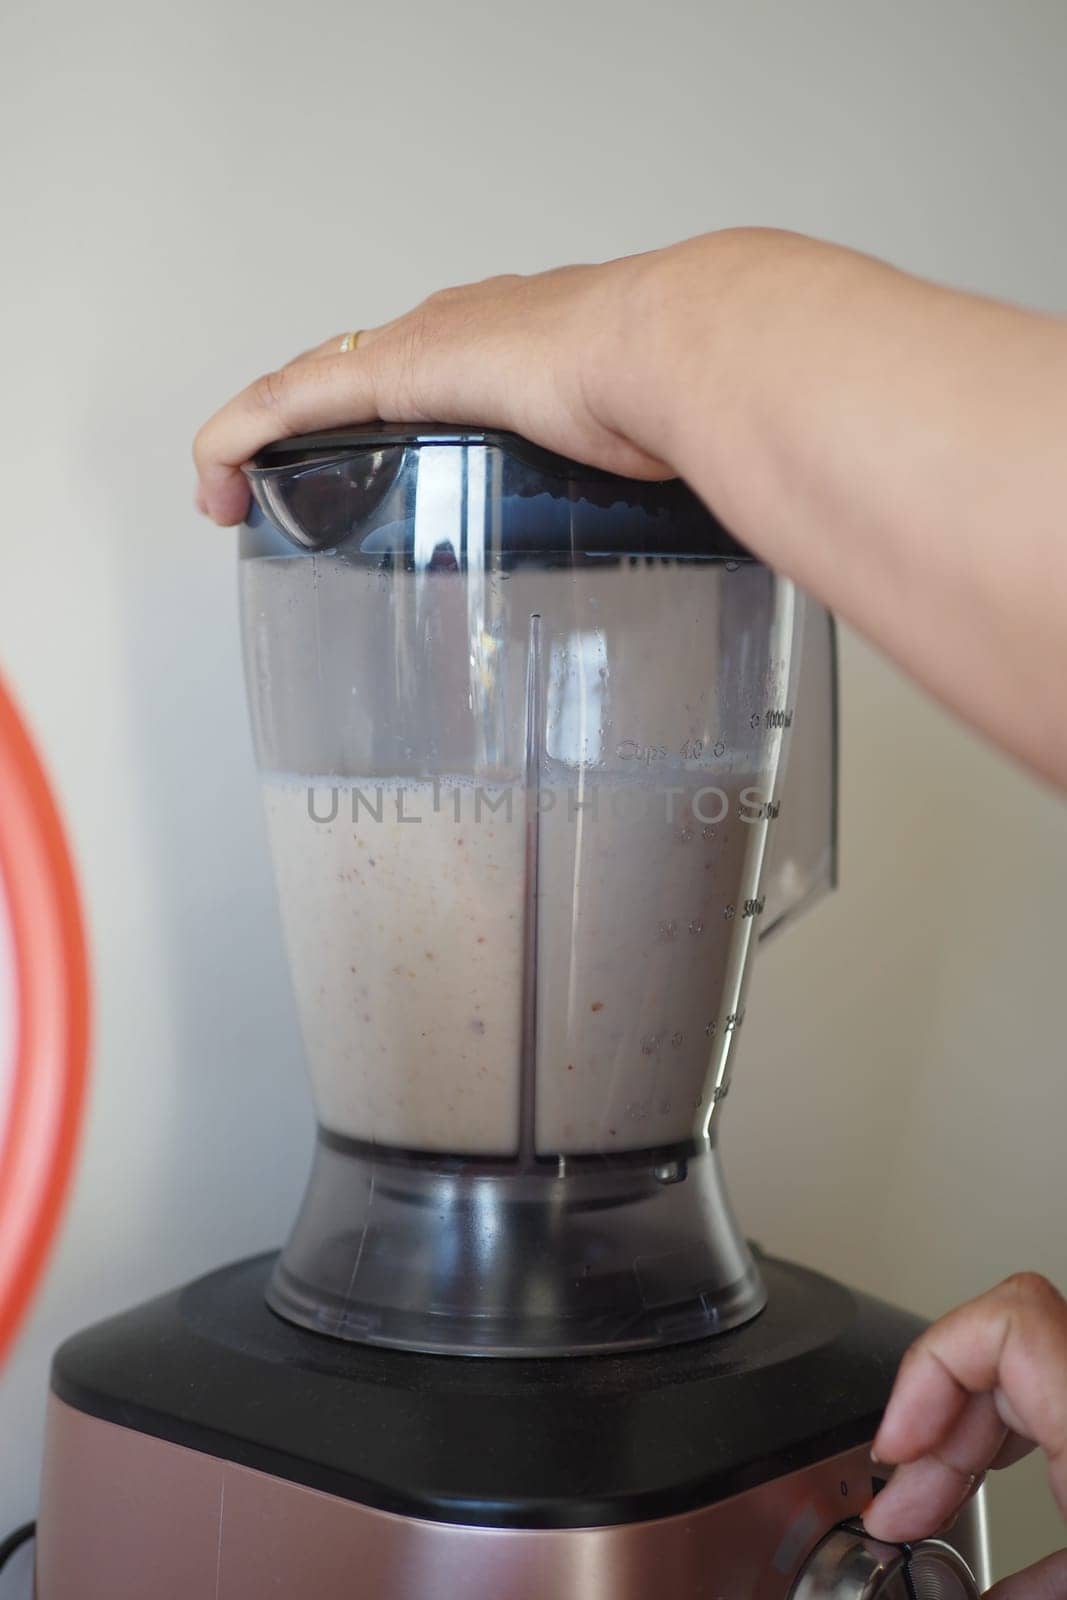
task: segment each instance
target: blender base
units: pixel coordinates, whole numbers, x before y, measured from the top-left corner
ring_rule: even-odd
[[[770,1304],[758,1319],[713,1339],[648,1352],[557,1360],[468,1360],[371,1348],[324,1338],[283,1323],[263,1303],[272,1256],[235,1264],[72,1338],[56,1355],[38,1538],[37,1600],[239,1600],[268,1593],[321,1600],[455,1600],[582,1600],[609,1593],[617,1600],[643,1600],[667,1583],[674,1600],[785,1600],[800,1564],[827,1530],[863,1509],[874,1487],[867,1449],[901,1356],[922,1326],[918,1319],[797,1266],[762,1257]],[[959,1522],[951,1539],[983,1582],[987,1575],[981,1502]]]

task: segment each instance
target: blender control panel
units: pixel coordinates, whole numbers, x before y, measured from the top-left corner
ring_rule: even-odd
[[[844,1523],[825,1537],[807,1559],[791,1591],[790,1600],[979,1600],[979,1592],[970,1568],[958,1551],[944,1540],[930,1539],[903,1545],[888,1544],[869,1537],[860,1523]]]
[[[945,1540],[928,1540],[909,1546],[888,1545],[868,1537],[859,1518],[885,1480],[873,1471],[867,1447],[862,1447],[795,1472],[693,1514],[705,1555],[707,1588],[681,1589],[704,1600],[886,1600],[975,1600],[989,1582],[984,1510],[980,1497],[965,1509],[952,1533]]]

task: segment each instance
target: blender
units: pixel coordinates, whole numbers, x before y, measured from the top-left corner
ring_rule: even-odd
[[[748,1246],[729,1207],[717,1148],[757,945],[834,883],[836,837],[836,672],[832,618],[741,547],[681,483],[621,480],[487,429],[381,425],[296,438],[268,447],[248,469],[257,505],[242,536],[240,590],[249,699],[280,910],[319,1124],[312,1171],[300,1214],[281,1254],[238,1263],[69,1340],[55,1359],[39,1542],[39,1600],[274,1594],[513,1600],[644,1596],[666,1581],[676,1597],[971,1597],[987,1574],[982,1500],[971,1501],[950,1538],[897,1547],[870,1540],[857,1519],[877,1486],[867,1451],[899,1360],[922,1326],[914,1317]]]

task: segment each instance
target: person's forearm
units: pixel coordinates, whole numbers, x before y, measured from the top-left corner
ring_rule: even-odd
[[[1067,324],[922,282],[858,254],[789,235],[744,230],[701,238],[636,262],[620,319],[616,365],[600,400],[611,425],[670,462],[755,552],[811,589],[971,722],[1061,785],[1067,785]]]

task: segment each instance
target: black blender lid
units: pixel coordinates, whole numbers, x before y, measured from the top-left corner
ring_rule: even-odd
[[[597,468],[549,450],[510,431],[463,424],[421,423],[394,423],[378,421],[306,433],[270,443],[258,452],[251,464],[254,469],[268,469],[295,465],[360,450],[375,450],[398,446],[484,445],[497,448],[549,476],[581,480],[638,484],[644,489],[668,483],[681,488],[679,479],[635,480]]]
[[[542,556],[569,562],[580,556],[666,556],[749,560],[753,558],[681,479],[644,480],[611,473],[543,448],[510,431],[468,425],[375,422],[302,434],[267,444],[245,468],[266,521],[303,550],[344,549],[345,557],[368,559],[387,553],[410,558],[410,504],[405,506],[403,486],[413,484],[414,459],[423,447],[482,447],[499,452],[505,462],[499,490],[505,513],[501,531],[506,559]],[[268,553],[246,542],[246,553]]]

